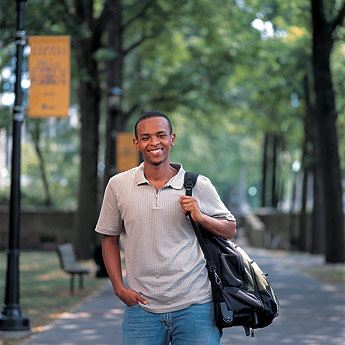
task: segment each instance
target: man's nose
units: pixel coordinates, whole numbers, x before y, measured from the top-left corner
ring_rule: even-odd
[[[158,137],[154,136],[152,136],[151,139],[151,143],[149,144],[153,145],[157,145],[159,142],[159,141]]]

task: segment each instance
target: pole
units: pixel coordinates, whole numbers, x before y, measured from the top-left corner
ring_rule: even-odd
[[[25,0],[16,0],[17,4],[16,60],[15,104],[13,114],[12,154],[11,192],[10,197],[9,224],[9,244],[7,254],[7,265],[6,284],[5,299],[0,320],[0,331],[22,331],[29,330],[29,319],[22,314],[19,302],[19,248],[20,216],[20,166],[21,144],[21,128],[24,118],[24,108],[22,104],[22,90],[21,85],[23,48],[26,43],[25,39],[24,22],[24,6]]]

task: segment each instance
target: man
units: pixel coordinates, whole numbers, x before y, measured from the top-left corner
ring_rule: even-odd
[[[214,320],[212,294],[205,261],[192,227],[185,214],[190,210],[193,219],[211,232],[224,238],[233,238],[236,233],[236,223],[234,217],[221,201],[214,187],[206,177],[200,175],[193,191],[193,197],[185,196],[184,181],[184,171],[181,165],[170,162],[170,150],[174,144],[175,138],[170,121],[166,115],[158,112],[147,112],[138,119],[135,128],[134,146],[143,154],[144,162],[138,167],[112,177],[107,186],[96,231],[103,234],[102,245],[104,261],[116,296],[126,304],[126,308],[122,328],[122,344],[127,345],[165,345],[170,342],[175,345],[191,344],[206,345],[219,344],[220,336]],[[123,281],[119,245],[119,235],[125,227],[126,286]]]

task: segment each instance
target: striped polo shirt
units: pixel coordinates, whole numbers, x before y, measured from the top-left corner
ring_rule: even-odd
[[[149,304],[140,306],[144,309],[154,313],[162,313],[171,312],[183,309],[193,304],[207,303],[213,299],[205,260],[192,227],[187,218],[183,215],[179,197],[185,195],[184,182],[184,171],[181,165],[172,163],[170,164],[179,171],[158,191],[144,176],[144,162],[137,167],[116,175],[110,179],[106,189],[100,214],[96,228],[97,232],[108,235],[119,235],[125,228],[125,245],[126,279],[128,286],[143,296]],[[193,196],[198,202],[201,212],[213,217],[221,217],[230,220],[236,220],[222,202],[215,188],[207,177],[200,175],[193,190]]]

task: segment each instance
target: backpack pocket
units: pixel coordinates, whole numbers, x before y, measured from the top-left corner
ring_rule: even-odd
[[[229,254],[220,254],[220,273],[222,277],[223,286],[242,288],[244,288],[245,283],[243,279],[244,272],[239,262],[238,256],[234,253]]]

